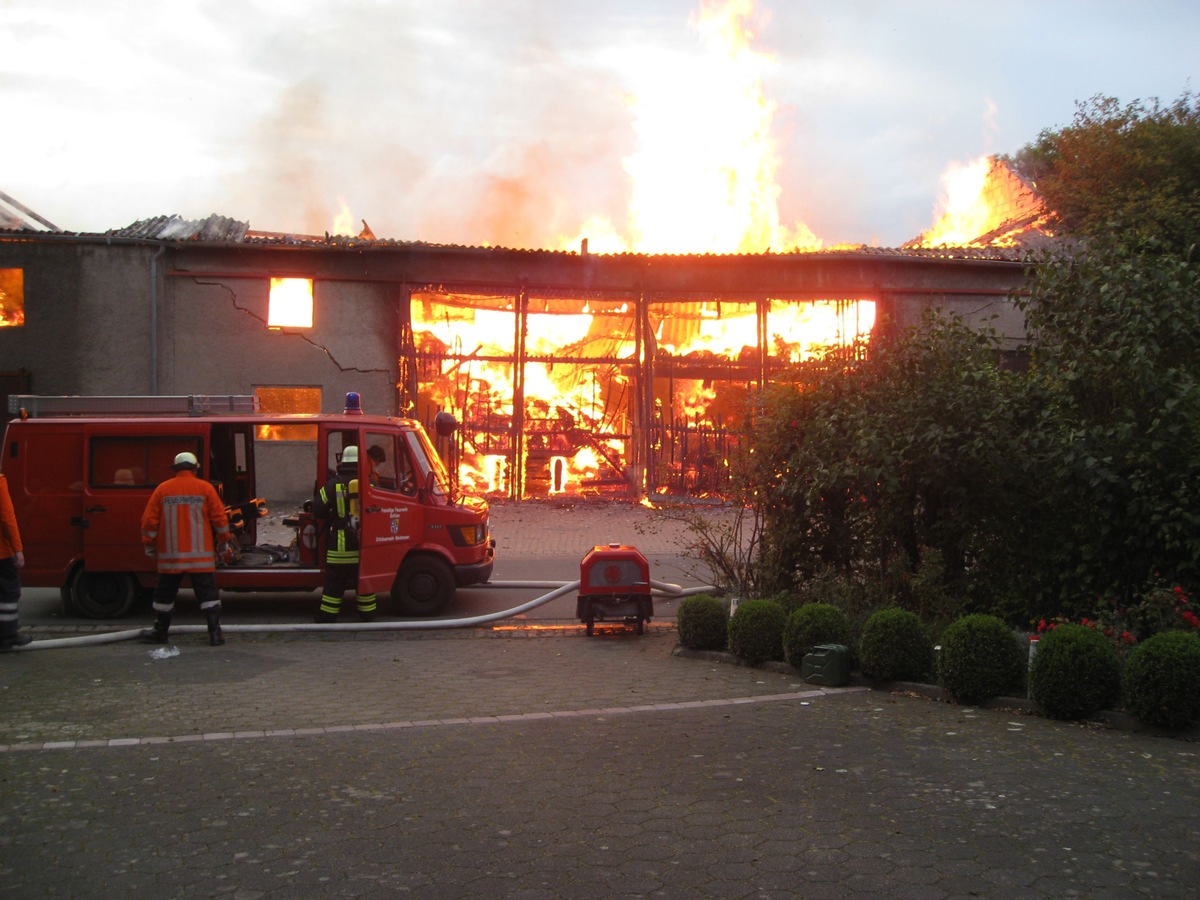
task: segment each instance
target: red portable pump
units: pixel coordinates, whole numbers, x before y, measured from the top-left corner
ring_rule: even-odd
[[[645,622],[650,621],[653,615],[653,603],[647,558],[634,547],[617,543],[611,543],[605,546],[597,545],[585,555],[581,563],[580,587],[577,603],[577,616],[586,626],[588,636],[594,633],[594,622],[620,619],[626,624],[634,626],[637,634],[643,634]]]

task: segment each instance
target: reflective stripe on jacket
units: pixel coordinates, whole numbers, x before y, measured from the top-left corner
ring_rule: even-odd
[[[353,520],[351,504],[358,497],[351,491],[348,483],[341,479],[332,479],[316,492],[313,512],[317,519],[327,524],[326,563],[341,565],[356,565],[359,561],[359,536]]]
[[[219,542],[227,540],[230,533],[225,508],[215,488],[209,482],[199,479],[192,470],[184,469],[157,487],[151,497],[142,518],[142,542],[156,548],[158,571],[170,573],[191,572],[210,572],[215,570],[214,531]]]
[[[0,560],[15,556],[17,552],[23,552],[23,547],[8,486],[7,480],[4,475],[0,475]]]

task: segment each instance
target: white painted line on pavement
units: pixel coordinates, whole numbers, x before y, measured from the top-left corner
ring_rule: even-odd
[[[493,725],[571,717],[597,717],[783,702],[808,700],[837,694],[867,692],[871,689],[865,685],[839,688],[824,688],[805,691],[723,699],[558,711],[409,721],[287,729],[212,732],[186,735],[71,741],[60,740],[0,745],[0,753],[14,752],[127,747],[197,742],[209,743],[235,740],[303,737],[350,733],[367,733],[398,729],[452,727],[467,725]]]

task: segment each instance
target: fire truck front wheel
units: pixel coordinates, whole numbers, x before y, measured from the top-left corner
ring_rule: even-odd
[[[401,564],[392,588],[391,595],[400,615],[419,617],[429,617],[441,614],[452,600],[455,590],[454,574],[449,564],[435,556],[422,555],[408,558]]]
[[[83,617],[97,619],[112,619],[122,617],[130,611],[138,595],[138,583],[131,574],[115,572],[90,572],[81,568],[75,574],[71,583],[71,606]]]

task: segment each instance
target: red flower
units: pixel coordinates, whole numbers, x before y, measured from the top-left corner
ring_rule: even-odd
[[[1128,644],[1136,643],[1136,639],[1130,632],[1126,631],[1122,633],[1121,638],[1122,641]]]

